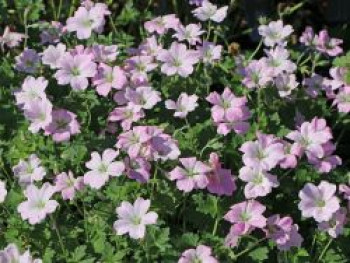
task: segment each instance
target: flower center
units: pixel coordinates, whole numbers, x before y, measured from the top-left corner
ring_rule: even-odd
[[[316,206],[320,208],[325,207],[326,203],[324,200],[320,199],[318,200],[316,200]]]
[[[106,173],[108,170],[108,166],[106,164],[102,163],[101,163],[98,169],[99,172],[102,173]]]
[[[240,217],[243,222],[247,222],[251,217],[251,215],[244,211],[244,212],[241,213]]]
[[[71,73],[73,76],[79,76],[80,75],[80,71],[78,67],[74,66],[73,68],[72,66]]]
[[[46,203],[42,200],[39,200],[36,205],[36,208],[41,209],[45,208]]]

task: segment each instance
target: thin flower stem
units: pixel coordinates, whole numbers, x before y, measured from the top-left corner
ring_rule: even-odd
[[[241,256],[247,253],[257,246],[258,245],[263,242],[268,238],[265,237],[261,239],[260,239],[254,244],[246,249],[235,255],[235,259],[236,259]]]
[[[211,25],[211,20],[209,20],[208,25],[208,29],[206,39],[207,42],[210,38],[211,32],[211,27],[212,23]]]
[[[263,42],[263,40],[261,39],[257,47],[251,55],[248,60],[249,61],[251,61],[256,55],[259,51],[262,46]]]
[[[50,215],[51,220],[52,222],[53,228],[54,228],[59,241],[60,246],[63,254],[66,259],[67,256],[67,252],[63,243],[62,237],[61,236],[57,225],[56,220],[53,215]]]
[[[116,27],[112,16],[110,14],[109,17],[110,24],[115,35],[117,35],[118,32]]]
[[[50,0],[50,3],[53,15],[55,21],[57,21],[57,15],[55,5],[53,0]]]
[[[61,13],[62,5],[62,0],[60,0],[59,3],[57,14],[57,20],[59,21]]]
[[[330,239],[322,251],[320,255],[317,260],[317,262],[320,262],[327,251],[333,240],[333,238],[330,238]]]
[[[218,217],[216,217],[213,228],[212,235],[216,235],[217,230],[219,221],[220,221],[220,218]]]

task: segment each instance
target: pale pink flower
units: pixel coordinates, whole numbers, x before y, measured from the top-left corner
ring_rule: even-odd
[[[307,46],[311,46],[315,45],[315,34],[313,28],[311,26],[307,26],[302,34],[299,39],[299,42]]]
[[[133,104],[128,104],[127,106],[119,107],[114,108],[114,109],[109,115],[108,120],[112,122],[120,122],[121,125],[124,131],[130,130],[133,123],[136,122],[145,116],[144,112],[141,107]]]
[[[17,209],[21,216],[23,220],[28,220],[31,225],[36,224],[41,222],[45,219],[47,215],[53,213],[56,209],[59,204],[54,200],[50,200],[56,190],[52,185],[48,183],[44,183],[40,189],[34,185],[30,185],[24,190],[24,194],[27,198],[27,201],[20,203]]]
[[[28,129],[33,133],[37,133],[41,129],[45,129],[45,127],[51,123],[52,119],[52,105],[50,101],[46,100],[42,100],[40,101],[35,101],[25,104],[24,110],[24,114],[27,119],[31,122],[29,127]]]
[[[144,238],[146,230],[146,225],[151,225],[156,223],[158,217],[157,213],[153,212],[148,212],[150,205],[150,200],[145,199],[138,197],[133,205],[129,202],[123,201],[120,206],[116,208],[116,212],[118,216],[118,220],[114,222],[113,226],[115,231],[116,231],[117,235],[123,235],[128,233],[131,238],[135,239],[139,239]]]
[[[202,5],[198,7],[194,10],[191,12],[193,13],[195,17],[201,21],[206,21],[210,20],[215,22],[220,23],[226,18],[228,9],[228,6],[226,6],[219,8],[215,5],[214,5],[207,0],[202,1]]]
[[[156,57],[161,50],[162,50],[162,46],[159,44],[158,43],[156,36],[153,35],[145,40],[140,46],[139,48],[141,55]]]
[[[201,25],[199,24],[188,24],[187,26],[179,25],[177,29],[176,28],[176,33],[172,36],[175,38],[179,41],[185,41],[185,40],[191,45],[196,45],[197,43],[201,43],[201,40],[200,36],[206,31],[201,30]]]
[[[244,191],[245,197],[248,199],[252,199],[258,197],[262,197],[267,195],[273,190],[271,189],[279,186],[279,181],[278,183],[277,177],[259,168],[244,167],[239,170],[239,178],[243,181],[247,183],[245,186]]]
[[[174,15],[176,14],[168,14],[170,15],[161,16],[157,17],[150,21],[145,22],[144,26],[145,28],[148,33],[153,33],[155,32],[161,35],[165,34],[168,30],[169,29],[175,29],[177,28],[179,23],[179,19]]]
[[[208,183],[207,188],[210,193],[216,194],[220,196],[223,195],[231,196],[236,189],[236,186],[235,181],[230,169],[228,169],[222,168],[219,158],[219,157],[216,153],[212,153],[210,154],[209,163],[210,168],[211,166],[211,171],[207,173]]]
[[[16,91],[14,95],[15,95],[17,105],[25,105],[29,103],[34,102],[38,100],[47,100],[45,90],[48,84],[48,81],[43,77],[41,77],[35,78],[31,76],[27,76],[24,81],[22,85],[20,90]]]
[[[107,46],[98,44],[96,44],[91,47],[91,51],[94,57],[94,61],[96,62],[103,63],[110,63],[115,61],[119,53],[117,45],[111,45]]]
[[[269,50],[265,50],[265,52],[267,56],[264,60],[267,67],[270,67],[273,73],[272,72],[274,78],[275,77],[281,74],[286,73],[292,73],[296,71],[296,66],[289,58],[290,55],[288,50],[285,48],[281,46],[277,46]]]
[[[327,30],[321,30],[318,35],[315,36],[315,39],[316,49],[321,52],[333,57],[337,56],[342,53],[343,53],[343,49],[339,46],[343,43],[343,40],[335,38],[331,38],[329,35]]]
[[[273,78],[273,73],[274,73],[272,69],[266,65],[266,63],[265,59],[261,59],[259,60],[252,60],[244,69],[244,78],[242,82],[246,87],[250,89],[257,88],[262,88],[266,87],[268,83],[272,82]]]
[[[193,65],[199,61],[199,55],[197,51],[187,49],[186,45],[177,43],[178,42],[173,42],[169,50],[164,50],[160,51],[158,57],[156,58],[164,63],[161,67],[161,71],[165,74],[169,76],[173,75],[178,74],[183,77],[189,76],[193,71]]]
[[[98,71],[97,75],[93,78],[93,83],[96,87],[96,90],[99,95],[104,96],[104,97],[108,95],[112,88],[121,90],[127,82],[127,77],[126,79],[125,73],[121,68],[117,66],[111,67],[105,64],[101,63],[100,65],[99,63]]]
[[[267,219],[262,215],[266,209],[266,207],[255,200],[250,200],[248,201],[242,202],[234,205],[230,207],[230,211],[225,214],[224,219],[229,222],[233,224],[232,229],[238,235],[243,235],[248,233],[255,228],[265,228]]]
[[[52,111],[52,119],[51,123],[47,125],[44,129],[45,133],[45,135],[52,135],[53,141],[58,142],[69,141],[71,136],[80,133],[80,125],[78,121],[76,119],[77,115],[73,113],[64,109],[56,109]]]
[[[24,160],[20,159],[19,163],[12,168],[15,177],[17,177],[19,181],[19,184],[26,187],[27,186],[34,183],[36,181],[41,181],[44,177],[46,174],[45,168],[41,166],[41,160],[35,154],[31,154],[28,159],[29,160]]]
[[[60,42],[60,37],[66,33],[66,27],[63,26],[60,22],[56,21],[51,21],[51,22],[40,34],[40,40],[41,44],[54,44]]]
[[[131,159],[132,158],[126,157],[124,160],[125,168],[126,166],[125,172],[128,177],[137,181],[141,183],[145,183],[150,179],[151,173],[151,165],[145,158],[139,157]]]
[[[2,49],[3,49],[5,45],[10,48],[13,48],[19,45],[21,41],[25,38],[26,38],[26,35],[24,34],[19,33],[15,32],[11,32],[10,27],[8,26],[6,26],[2,36],[0,36],[0,45]]]
[[[267,25],[260,25],[258,29],[259,33],[263,38],[264,44],[267,46],[272,47],[276,45],[285,45],[287,37],[291,35],[294,30],[293,30],[292,26],[288,25],[283,26],[283,21],[281,20],[277,20],[279,21],[273,21],[271,22]]]
[[[91,170],[84,174],[84,184],[88,185],[92,188],[99,189],[106,184],[110,176],[116,177],[121,175],[125,169],[125,164],[121,161],[114,161],[119,154],[119,152],[112,149],[107,149],[102,153],[102,157],[98,152],[92,152],[90,161],[85,163],[86,167]]]
[[[347,216],[347,210],[344,208],[340,208],[332,217],[329,221],[322,222],[318,224],[318,229],[322,231],[327,232],[332,238],[336,238],[344,232],[344,226],[347,222],[348,221]]]
[[[48,65],[51,69],[55,69],[58,68],[58,63],[59,61],[63,56],[66,52],[66,45],[60,43],[56,46],[53,46],[51,45],[44,50],[42,54],[42,62],[44,65]]]
[[[155,90],[150,86],[140,86],[135,89],[130,88],[126,88],[125,94],[125,98],[129,100],[129,104],[135,105],[140,107],[144,109],[152,109],[157,103],[161,101],[161,94],[160,92]]]
[[[22,263],[42,263],[42,259],[33,259],[31,255],[29,250],[26,250],[22,255],[16,245],[17,244],[12,243],[8,245],[7,246],[7,247],[0,251],[0,262],[5,263],[17,263],[15,262]]]
[[[218,126],[217,130],[218,134],[226,135],[230,132],[233,131],[238,134],[242,134],[246,133],[249,129],[250,125],[247,121],[251,116],[250,112],[248,108],[244,106],[240,107],[236,107],[227,109],[222,119],[217,122],[216,125]]]
[[[296,75],[294,74],[281,74],[276,77],[275,82],[276,87],[281,98],[282,97],[283,98],[291,95],[292,91],[296,89],[297,88],[299,84],[296,79]]]
[[[74,90],[85,90],[88,86],[88,77],[94,77],[96,73],[96,64],[92,60],[92,55],[81,54],[73,55],[66,53],[59,61],[57,65],[59,69],[55,74],[55,78],[57,79],[59,85],[63,85],[70,84]]]
[[[55,183],[56,191],[62,192],[61,193],[63,200],[73,200],[75,196],[75,192],[80,190],[84,187],[83,178],[83,177],[74,178],[73,173],[69,170],[68,174],[65,172],[61,173],[56,176]]]
[[[337,105],[338,111],[344,113],[349,113],[350,111],[350,86],[345,86],[341,88],[340,88],[333,102],[333,105]]]
[[[194,189],[203,189],[208,186],[209,181],[206,175],[211,169],[210,167],[199,161],[194,157],[188,158],[180,158],[179,160],[183,167],[183,168],[178,166],[169,173],[169,177],[171,181],[177,180],[176,184],[178,189],[185,192],[190,192]]]
[[[196,95],[189,95],[186,93],[182,92],[178,98],[177,101],[170,100],[166,100],[165,103],[167,109],[171,110],[175,110],[174,116],[180,118],[186,118],[189,112],[190,112],[194,111],[197,106],[198,108],[198,102],[197,104],[198,96]]]
[[[155,69],[158,65],[157,63],[154,63],[154,57],[150,56],[134,56],[126,60],[125,70],[131,73],[131,79],[135,82],[141,82],[139,83],[145,82],[149,79],[147,73]]]
[[[4,182],[0,180],[0,203],[3,203],[4,202],[7,195],[7,191],[5,182]]]
[[[321,181],[321,183],[317,186],[311,183],[307,183],[299,193],[299,196],[301,200],[298,205],[299,210],[302,212],[302,216],[307,218],[312,217],[318,222],[329,221],[333,215],[340,207],[338,198],[334,195],[336,191],[336,185],[329,183],[326,181]]]
[[[197,47],[197,49],[204,64],[212,64],[220,60],[223,47],[220,45],[216,45],[213,43],[205,41],[204,40],[202,45]]]
[[[306,93],[312,98],[316,98],[320,93],[326,86],[325,78],[317,74],[313,73],[310,78],[305,78],[303,81],[303,86],[307,87],[306,88]]]
[[[342,164],[342,161],[339,156],[332,154],[336,151],[336,147],[332,142],[328,142],[324,144],[323,143],[322,148],[324,153],[323,157],[320,157],[316,155],[311,152],[309,152],[307,156],[308,160],[309,163],[312,164],[319,173],[328,173],[336,167]]]
[[[203,263],[217,263],[219,262],[216,258],[211,255],[212,251],[210,247],[204,245],[200,245],[193,249],[188,249],[183,252],[180,259],[179,259],[178,263],[196,263],[194,262]]]

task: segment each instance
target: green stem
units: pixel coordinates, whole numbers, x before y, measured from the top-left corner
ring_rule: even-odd
[[[62,6],[62,0],[60,0],[59,3],[57,14],[57,18],[59,21],[60,18]]]
[[[112,16],[110,14],[109,17],[110,24],[115,35],[117,35],[118,32],[116,27]]]
[[[263,40],[261,39],[257,47],[251,55],[248,60],[249,61],[251,61],[256,55],[262,46],[263,42]]]
[[[211,29],[211,20],[209,20],[208,25],[208,30],[206,38],[206,42],[207,41],[210,39]]]
[[[57,15],[55,5],[53,0],[50,0],[50,3],[53,15],[55,21],[57,21]]]
[[[67,256],[67,252],[63,243],[62,237],[61,236],[57,225],[56,220],[53,216],[54,215],[50,215],[51,220],[52,222],[53,228],[54,228],[59,241],[60,246],[63,254],[66,259]]]
[[[318,258],[317,262],[320,262],[323,257],[327,251],[333,240],[333,238],[330,238],[330,239],[322,251],[319,257]]]
[[[235,259],[236,259],[241,256],[247,253],[257,246],[258,245],[266,240],[267,239],[266,237],[261,239],[260,239],[254,244],[246,249],[235,255]]]

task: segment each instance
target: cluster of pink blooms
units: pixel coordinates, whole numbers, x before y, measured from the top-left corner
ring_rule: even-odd
[[[327,30],[323,30],[318,33],[320,34],[315,34],[313,28],[308,26],[303,33],[300,38],[299,41],[306,46],[316,49],[317,51],[332,57],[334,57],[342,53],[343,49],[339,46],[344,42],[340,39],[330,37],[328,32]]]
[[[250,126],[248,121],[251,116],[249,109],[247,106],[247,101],[246,97],[236,97],[233,93],[229,88],[225,88],[224,92],[221,95],[216,92],[212,92],[207,96],[206,100],[214,105],[211,109],[211,114],[213,121],[217,127],[217,131],[219,134],[226,135],[230,132],[233,131],[238,134],[245,134],[249,130]]]
[[[17,244],[10,243],[12,244],[7,245],[7,247],[0,251],[0,262],[7,263],[12,263],[16,262],[23,263],[42,263],[42,259],[33,259],[31,255],[29,250],[26,250],[22,255],[16,245]]]

